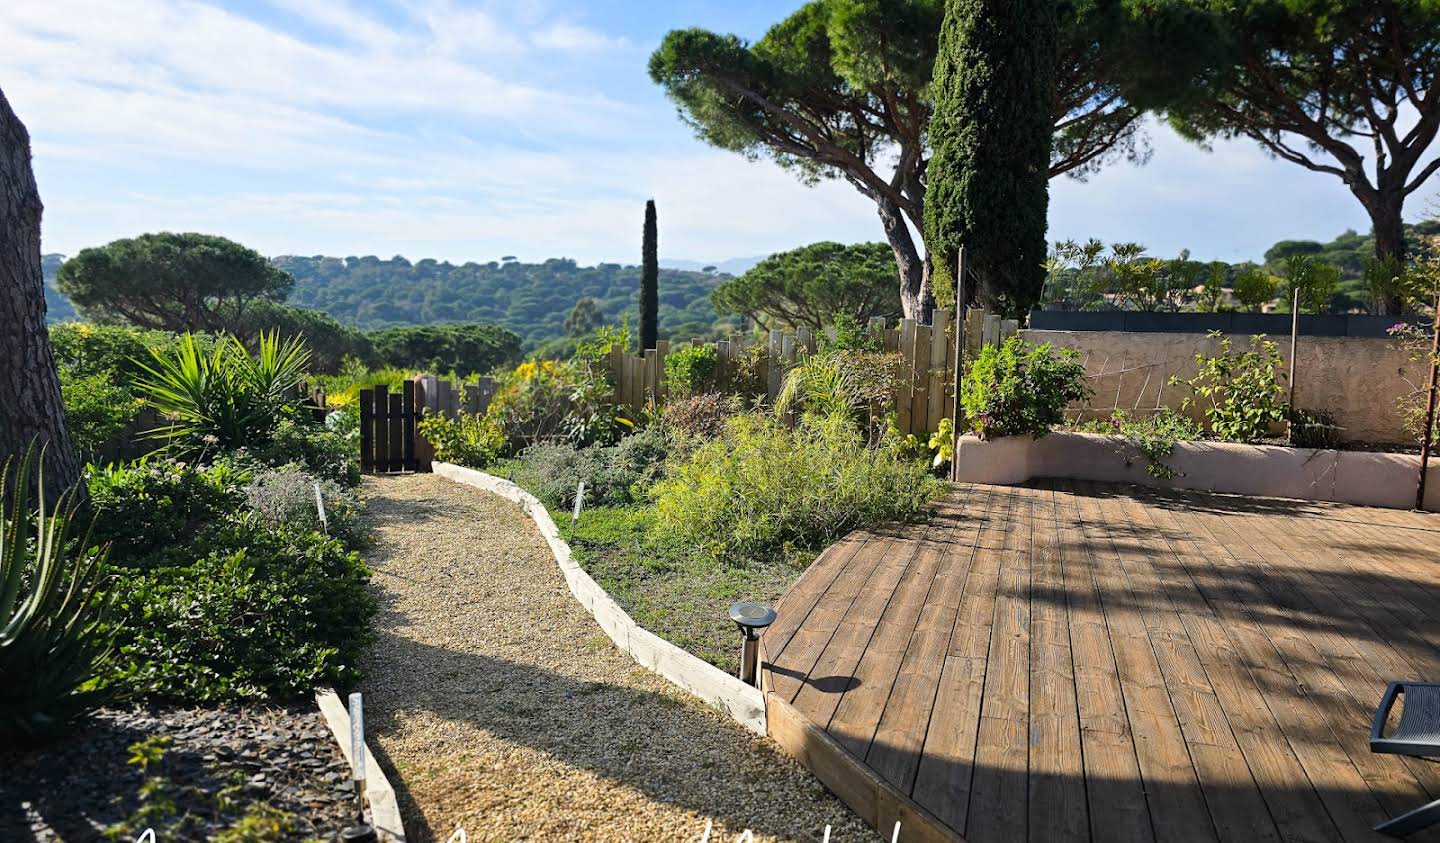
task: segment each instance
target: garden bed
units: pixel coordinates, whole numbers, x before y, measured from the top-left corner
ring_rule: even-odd
[[[700,553],[677,554],[662,558],[646,551],[643,540],[653,515],[648,507],[601,507],[584,511],[573,525],[568,513],[551,512],[573,552],[571,557],[642,627],[732,675],[738,670],[739,636],[726,611],[732,604],[752,599],[772,606],[802,574],[815,554],[808,554],[759,567],[723,564]]]
[[[158,840],[205,840],[234,841],[333,838],[354,819],[354,797],[348,768],[322,717],[312,704],[282,705],[251,704],[204,708],[144,706],[102,709],[63,739],[34,751],[0,753],[0,766],[7,772],[0,782],[0,840],[71,841],[133,838],[146,828],[155,828]]]
[[[1149,459],[1125,437],[1073,432],[1053,432],[1036,440],[1028,436],[1011,436],[985,441],[966,435],[959,445],[957,479],[963,482],[1014,485],[1038,476],[1146,485],[1248,495],[1346,503],[1400,509],[1413,509],[1420,458],[1406,454],[1303,448],[1207,441],[1175,441],[1170,456],[1162,460],[1176,476],[1159,478],[1147,470]],[[1426,510],[1440,510],[1440,464],[1431,464],[1428,475]]]

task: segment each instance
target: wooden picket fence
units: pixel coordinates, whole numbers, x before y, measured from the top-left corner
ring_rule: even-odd
[[[955,339],[952,310],[942,308],[935,311],[931,325],[918,324],[912,319],[903,319],[891,327],[882,316],[871,320],[866,328],[886,352],[899,354],[901,375],[894,398],[898,427],[901,433],[920,435],[935,432],[943,418],[953,418]],[[741,391],[747,380],[754,388],[754,396],[772,402],[781,390],[788,372],[806,355],[817,351],[817,339],[809,329],[801,328],[793,333],[773,329],[762,337],[737,336],[711,343],[718,353],[714,387],[721,392]],[[615,402],[637,414],[650,405],[660,405],[666,399],[665,359],[672,349],[670,342],[658,341],[655,349],[646,349],[643,354],[630,354],[619,348],[612,349],[610,364],[616,387]],[[996,345],[1018,332],[1018,322],[972,309],[967,319],[967,353],[973,353],[982,345]],[[693,338],[688,345],[702,346],[708,343]],[[763,356],[754,348],[763,343]]]

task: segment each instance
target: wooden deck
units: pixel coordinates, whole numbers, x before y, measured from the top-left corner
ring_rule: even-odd
[[[959,486],[933,521],[892,531],[856,532],[823,554],[779,603],[779,621],[764,635],[765,687],[775,702],[771,733],[889,836],[895,817],[928,817],[941,831],[970,841],[1184,841],[1377,840],[1373,825],[1440,796],[1440,764],[1368,752],[1369,719],[1389,679],[1440,679],[1440,516],[1345,506],[1117,487],[1070,481],[1040,481],[1024,487]],[[807,743],[794,732],[802,726],[822,739]],[[1430,831],[1411,840],[1440,840]]]

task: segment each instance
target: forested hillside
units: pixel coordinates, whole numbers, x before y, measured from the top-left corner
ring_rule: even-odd
[[[47,254],[42,256],[42,269],[44,284],[44,291],[47,307],[47,322],[53,323],[77,319],[78,315],[68,299],[55,288],[55,276],[64,260],[64,256],[59,254]]]
[[[640,268],[615,264],[580,267],[571,259],[551,259],[537,265],[512,261],[457,265],[428,259],[412,263],[400,256],[385,261],[376,257],[345,258],[281,256],[273,261],[297,279],[288,304],[322,310],[342,322],[365,329],[449,322],[475,322],[501,325],[521,335],[528,351],[565,334],[564,321],[576,302],[587,297],[594,299],[607,322],[636,313]],[[659,319],[661,337],[698,337],[712,330],[717,319],[708,295],[724,276],[676,270],[660,270]]]

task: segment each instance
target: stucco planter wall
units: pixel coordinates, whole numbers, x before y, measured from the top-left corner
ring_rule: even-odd
[[[1336,502],[1410,510],[1414,505],[1419,458],[1408,455],[1209,442],[1179,442],[1166,462],[1179,473],[1172,479],[1155,478],[1146,471],[1147,458],[1121,437],[1065,432],[1050,434],[1037,440],[1026,437],[1010,437],[984,442],[972,436],[963,437],[956,457],[959,481],[1013,486],[1036,476],[1158,486],[1260,496]],[[1427,478],[1426,510],[1440,512],[1440,461],[1432,461]]]

